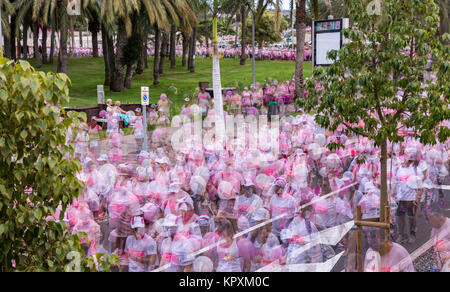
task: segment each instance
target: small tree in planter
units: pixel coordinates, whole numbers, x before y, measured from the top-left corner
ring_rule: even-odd
[[[300,106],[307,112],[313,111],[317,114],[315,120],[321,126],[333,132],[342,124],[347,132],[370,138],[381,150],[381,187],[380,218],[384,219],[387,202],[387,142],[401,142],[405,139],[397,134],[400,128],[407,128],[424,144],[434,144],[446,141],[450,134],[450,129],[440,126],[441,122],[450,118],[449,102],[446,98],[450,92],[450,48],[441,44],[437,31],[439,26],[439,9],[433,0],[383,0],[381,15],[370,15],[367,5],[371,2],[367,0],[354,0],[349,14],[353,17],[354,29],[344,29],[344,35],[350,41],[339,51],[331,51],[327,56],[335,62],[327,68],[319,67],[314,70],[313,78],[307,82],[308,96],[298,101]],[[427,62],[432,59],[431,71],[436,72],[436,80],[422,81],[427,68]],[[341,147],[343,145],[331,144],[329,148]],[[441,37],[448,41],[450,35],[446,34]]]

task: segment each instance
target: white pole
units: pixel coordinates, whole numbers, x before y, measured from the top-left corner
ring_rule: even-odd
[[[147,151],[148,144],[147,121],[146,109],[146,105],[143,105],[143,117],[144,135],[144,143],[143,150],[146,151]]]
[[[253,88],[256,89],[256,77],[255,58],[255,13],[253,9],[252,14],[252,68],[253,72],[252,76]]]

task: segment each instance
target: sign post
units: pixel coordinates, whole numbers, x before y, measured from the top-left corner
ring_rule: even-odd
[[[144,135],[144,146],[142,150],[147,151],[148,144],[147,125],[147,119],[146,108],[149,104],[150,106],[149,97],[149,87],[141,87],[141,103],[143,107],[143,114],[142,112],[143,117]]]
[[[97,88],[98,104],[99,105],[103,105],[105,104],[105,100],[104,87],[103,85],[98,85]]]
[[[327,55],[329,51],[334,50],[340,50],[345,42],[342,30],[349,27],[349,18],[344,18],[342,19],[334,19],[322,20],[314,21],[312,29],[313,41],[312,40],[313,48],[313,66],[328,66],[332,64],[332,61],[328,59]]]

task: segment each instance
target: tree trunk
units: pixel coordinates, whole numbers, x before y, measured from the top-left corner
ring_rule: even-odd
[[[83,48],[83,35],[82,26],[80,22],[79,27],[79,40],[80,48]]]
[[[98,31],[93,31],[95,32],[91,32],[92,38],[93,56],[94,58],[98,58],[99,56],[98,36]]]
[[[144,54],[144,65],[145,69],[148,69],[149,68],[148,57],[149,57],[148,54],[148,38],[146,33],[146,36],[144,38],[145,41],[144,46],[145,49]]]
[[[58,0],[57,4],[58,6],[58,23],[54,26],[60,28],[60,45],[59,49],[60,49],[58,62],[58,66],[57,73],[68,73],[68,54],[67,50],[68,44],[68,25],[69,19],[66,10],[65,1],[61,0]]]
[[[74,16],[69,16],[70,24],[70,28],[71,42],[70,51],[72,58],[75,51],[75,43],[74,26]]]
[[[159,85],[160,83],[160,75],[159,77],[160,67],[159,69],[160,62],[159,58],[160,58],[161,37],[161,32],[160,30],[156,25],[155,28],[155,35],[154,54],[154,66],[153,70],[154,80],[153,84],[155,85]]]
[[[50,64],[53,64],[54,62],[55,46],[56,32],[56,28],[54,25],[50,28],[52,29],[51,36],[50,53]]]
[[[35,64],[36,68],[40,68],[42,67],[42,63],[41,54],[39,48],[39,25],[36,21],[34,24],[33,22],[33,46],[34,52]]]
[[[301,0],[296,2],[297,3],[296,12],[296,20],[297,42],[297,48],[296,67],[295,74],[296,94],[296,98],[303,98],[304,94],[303,77],[304,48],[305,41],[306,19],[306,13],[305,0]]]
[[[105,78],[104,85],[106,86],[110,86],[111,82],[111,70],[109,54],[108,41],[108,36],[106,30],[102,24],[102,46],[104,62],[105,70]]]
[[[189,46],[188,45],[188,40],[186,36],[184,35],[183,34],[182,47],[183,45],[182,52],[182,67],[185,67],[186,65],[186,54],[187,56]]]
[[[162,42],[160,56],[161,56],[160,60],[159,71],[160,75],[164,74],[164,67],[165,59],[167,51],[169,39],[168,33],[165,31],[163,31],[162,34]]]
[[[8,59],[11,59],[10,54],[11,56],[11,45],[10,36],[9,36],[5,34],[3,37],[4,37],[4,49],[3,56]]]
[[[124,21],[120,18],[118,26],[118,30],[116,46],[115,67],[114,74],[114,78],[111,80],[112,82],[110,87],[112,92],[122,92],[124,88],[125,71],[125,67],[122,61],[123,55],[123,48],[127,45],[128,39],[127,35]]]
[[[110,84],[109,84],[111,87],[111,84],[114,78],[114,74],[116,66],[115,61],[115,56],[114,41],[114,37],[107,34],[106,33],[107,44],[108,56],[108,60],[110,71],[110,78],[109,76]]]
[[[141,50],[137,65],[136,70],[136,74],[141,75],[144,71],[144,62],[145,62],[144,58],[145,52],[144,54],[145,46],[143,46]]]
[[[236,23],[235,21],[236,27],[235,42],[235,47],[237,48],[238,41],[239,25],[239,21],[238,21],[240,16],[238,15],[240,14],[236,14]]]
[[[139,60],[138,61],[136,70],[136,74],[140,75],[141,74],[144,72],[145,63],[148,56],[147,55],[147,44],[146,46],[147,41],[146,37],[144,37],[145,39],[143,42],[142,48],[140,54]]]
[[[170,45],[170,56],[171,64],[170,68],[173,69],[177,68],[176,67],[176,33],[177,31],[175,26],[173,25],[171,26]]]
[[[191,38],[190,48],[189,51],[188,66],[188,70],[192,73],[196,72],[195,71],[195,59],[196,49],[197,27],[194,27],[193,30]]]
[[[100,30],[100,24],[98,20],[96,19],[94,20],[89,22],[88,27],[89,30],[92,36],[92,40],[93,56],[94,58],[98,58],[99,56],[98,35],[98,34]],[[88,43],[87,46],[89,45]]]
[[[130,89],[132,84],[133,70],[133,65],[127,65],[126,75],[125,80],[124,86],[126,89]]]
[[[16,60],[17,56],[16,49],[16,16],[11,16],[10,31],[10,58]]]
[[[48,34],[47,32],[48,28],[47,26],[43,26],[42,31],[42,56],[43,64],[48,64],[48,60],[47,47]]]
[[[242,26],[241,45],[241,52],[240,65],[245,65],[247,56],[246,55],[246,35],[247,31],[246,26],[246,7],[243,5],[242,4],[241,11],[241,18]]]
[[[385,222],[385,218],[386,212],[385,214],[385,209],[388,205],[387,183],[387,141],[385,140],[381,145],[381,156],[380,163],[381,179],[380,200],[380,222]]]
[[[28,26],[25,22],[23,25],[22,46],[22,57],[23,59],[27,59],[28,57],[28,37],[27,39],[28,31]]]

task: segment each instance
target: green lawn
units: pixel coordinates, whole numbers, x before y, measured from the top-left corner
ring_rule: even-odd
[[[173,70],[169,69],[170,64],[169,60],[166,61],[165,72],[161,77],[161,84],[158,86],[153,86],[153,75],[152,71],[153,63],[153,58],[149,58],[149,68],[141,75],[135,75],[133,79],[132,89],[119,93],[114,93],[110,92],[108,87],[104,88],[106,97],[115,100],[119,100],[123,103],[140,103],[140,90],[141,86],[149,86],[150,90],[151,102],[157,102],[161,93],[164,93],[173,84],[178,90],[178,96],[174,103],[178,106],[182,103],[182,93],[192,91],[197,88],[199,81],[212,82],[212,59],[208,58],[196,58],[196,73],[189,73],[185,67],[181,67],[181,59],[177,59],[177,68]],[[72,82],[70,90],[70,104],[64,106],[88,106],[97,104],[97,85],[103,84],[104,80],[104,65],[103,58],[69,58],[69,76]],[[238,59],[221,59],[222,87],[230,87],[235,86],[237,82],[244,82],[250,85],[252,77],[252,63],[250,58],[245,66],[241,66]],[[258,61],[256,64],[256,80],[263,83],[267,78],[271,78],[281,81],[289,79],[294,75],[295,69],[295,62],[291,61]],[[38,70],[45,71],[56,71],[56,63],[52,65],[45,65]],[[305,76],[310,76],[312,71],[311,63],[305,63]],[[29,60],[33,64],[34,60]]]

